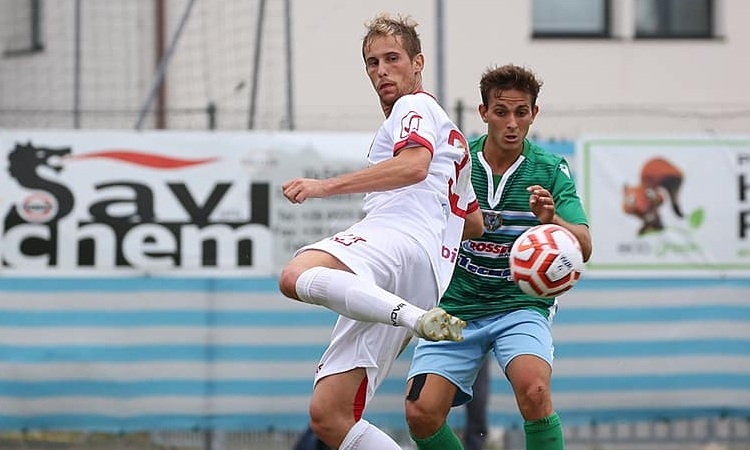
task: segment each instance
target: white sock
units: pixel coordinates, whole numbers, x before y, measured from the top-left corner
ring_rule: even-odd
[[[401,447],[389,436],[381,430],[363,419],[361,419],[352,426],[342,442],[338,450],[401,450]]]
[[[426,311],[411,304],[397,296],[379,287],[370,281],[346,271],[321,267],[314,267],[303,272],[299,277],[296,283],[296,291],[300,299],[304,302],[324,306],[342,315],[355,320],[370,322],[376,322],[413,329],[418,318]]]

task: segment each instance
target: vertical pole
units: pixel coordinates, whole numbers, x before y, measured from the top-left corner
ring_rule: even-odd
[[[193,6],[196,0],[190,0],[186,6],[177,28],[171,39],[168,47],[163,57],[160,62],[153,80],[148,94],[141,108],[135,127],[138,131],[142,128],[143,122],[150,106],[162,82],[166,72],[167,67],[170,61],[185,25],[186,24]]]
[[[81,0],[76,0],[74,7],[74,66],[73,119],[73,126],[75,129],[79,129],[81,125],[81,38]]]
[[[162,60],[164,53],[164,48],[166,32],[166,9],[165,0],[154,0],[155,18],[155,54],[157,63]],[[156,122],[155,126],[158,130],[166,128],[166,82],[162,81],[159,85],[156,101]]]
[[[444,71],[445,67],[444,54],[445,39],[444,38],[445,33],[444,12],[444,0],[436,0],[436,27],[437,49],[437,66],[436,81],[437,79],[436,96],[438,101],[441,105],[446,101],[445,94],[445,75]]]
[[[291,0],[284,0],[285,10],[285,26],[286,74],[286,123],[288,130],[295,130],[293,84],[294,80],[293,73],[292,34],[291,11]]]
[[[208,130],[216,130],[216,119],[217,107],[214,102],[209,102],[207,106],[206,111],[208,119]]]
[[[465,132],[463,129],[463,121],[464,105],[461,99],[456,100],[455,111],[455,116],[456,126],[457,126],[459,130],[461,130]]]
[[[42,40],[42,9],[41,0],[28,0],[31,5],[31,48],[36,51],[45,49]]]
[[[248,129],[254,129],[255,125],[255,115],[256,111],[258,83],[262,45],[264,17],[265,13],[266,0],[260,0],[258,7],[254,52],[250,96],[249,114]]]

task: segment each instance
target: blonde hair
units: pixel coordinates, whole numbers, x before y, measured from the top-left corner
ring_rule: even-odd
[[[418,24],[408,16],[404,16],[398,15],[394,17],[387,13],[381,13],[365,24],[367,31],[363,38],[362,47],[362,53],[364,57],[366,47],[377,37],[386,36],[401,37],[401,44],[411,59],[421,53],[421,43],[419,35],[416,30]]]

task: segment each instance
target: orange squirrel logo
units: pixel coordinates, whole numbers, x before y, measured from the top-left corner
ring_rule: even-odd
[[[649,232],[661,231],[664,227],[658,210],[664,202],[666,193],[674,213],[679,217],[684,217],[677,198],[683,179],[683,173],[670,162],[662,158],[654,158],[649,160],[643,165],[640,175],[640,184],[635,186],[623,185],[623,211],[627,214],[633,215],[641,219],[643,223],[637,234],[642,235]]]

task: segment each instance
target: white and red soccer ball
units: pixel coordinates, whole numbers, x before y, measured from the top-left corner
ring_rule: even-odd
[[[584,267],[582,254],[579,242],[571,232],[560,226],[552,224],[544,224],[535,226],[527,230],[515,240],[510,252],[510,269],[513,279],[522,291],[529,295],[545,298],[551,298],[561,295],[573,287],[580,277]]]

